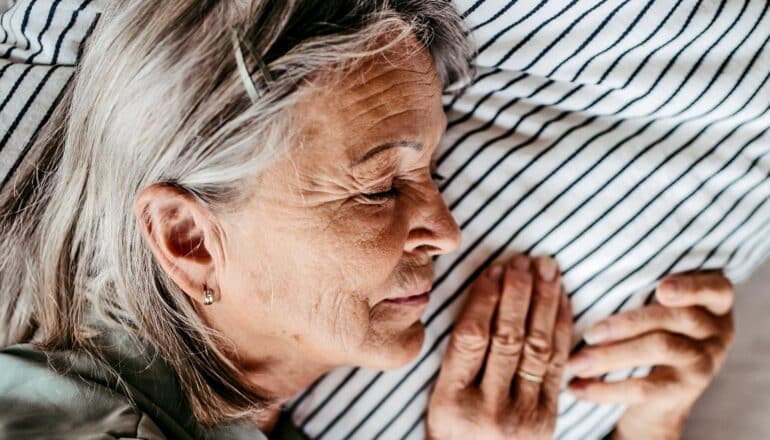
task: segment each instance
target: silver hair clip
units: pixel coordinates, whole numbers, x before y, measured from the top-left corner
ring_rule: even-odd
[[[261,94],[259,92],[250,74],[246,65],[242,49],[241,48],[242,44],[235,29],[231,30],[231,40],[233,45],[238,71],[248,95],[253,103],[256,103]],[[272,77],[267,67],[262,60],[252,49],[246,42],[243,42],[249,52],[259,68],[263,76],[268,82],[272,82]]]

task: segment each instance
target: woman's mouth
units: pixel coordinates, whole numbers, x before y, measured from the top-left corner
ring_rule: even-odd
[[[423,305],[428,303],[430,299],[429,292],[424,292],[420,294],[388,299],[383,301],[387,303],[400,305],[411,306]]]

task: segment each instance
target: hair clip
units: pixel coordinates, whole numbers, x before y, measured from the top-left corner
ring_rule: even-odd
[[[245,45],[247,49],[259,68],[263,76],[268,83],[272,81],[272,77],[267,67],[262,60],[247,43],[240,40],[235,29],[231,30],[231,40],[233,45],[238,71],[248,95],[253,103],[256,103],[260,96],[260,94],[247,68],[241,46]]]

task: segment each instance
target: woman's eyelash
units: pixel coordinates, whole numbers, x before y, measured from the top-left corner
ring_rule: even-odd
[[[374,193],[366,193],[362,194],[366,199],[377,201],[390,199],[395,198],[398,194],[398,190],[394,187],[388,189],[390,190]]]
[[[361,195],[370,200],[377,201],[392,199],[398,196],[398,191],[395,187],[391,187],[391,188],[385,191],[378,192],[374,193],[365,193]],[[431,175],[432,179],[438,181],[442,181],[446,178],[444,176],[436,172],[432,172]]]

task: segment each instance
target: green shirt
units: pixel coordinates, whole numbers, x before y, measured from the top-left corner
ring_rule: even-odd
[[[51,352],[42,353],[29,344],[14,345],[0,351],[0,438],[26,439],[69,438],[110,439],[114,438],[133,439],[267,439],[265,435],[253,424],[230,424],[211,430],[204,429],[194,418],[176,376],[160,358],[141,354],[141,350],[133,349],[127,337],[112,332],[107,340],[107,364],[88,355],[71,351]],[[291,424],[283,414],[270,438],[301,439],[305,436]],[[108,364],[116,370],[128,393],[119,384],[118,378],[111,374]]]

